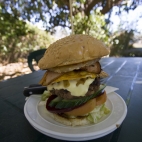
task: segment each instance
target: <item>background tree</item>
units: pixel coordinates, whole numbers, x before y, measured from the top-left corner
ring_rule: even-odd
[[[1,0],[1,7],[3,12],[8,12],[12,14],[15,18],[19,18],[20,17],[23,19],[27,19],[32,22],[34,17],[37,22],[41,20],[44,21],[44,25],[47,31],[49,31],[54,32],[54,28],[57,26],[69,27],[70,29],[69,14],[69,0],[43,0],[39,1],[35,0],[9,0]],[[110,16],[111,12],[111,11],[114,6],[118,6],[120,8],[119,9],[116,14],[121,14],[122,11],[126,11],[133,10],[139,5],[142,3],[142,0],[130,0],[132,1],[124,0],[77,0],[73,0],[74,4],[73,11],[73,15],[75,15],[79,13],[83,13],[84,15],[88,16],[92,13],[91,12],[96,10],[96,9],[100,8],[100,13],[104,15],[104,14],[109,13]],[[107,23],[111,22],[110,21],[108,16]]]
[[[0,62],[3,63],[17,62],[18,58],[23,57],[27,58],[27,56],[31,51],[40,49],[41,48],[47,48],[50,43],[54,41],[50,34],[42,30],[41,30],[34,26],[28,23],[18,19],[18,16],[16,19],[13,15],[6,12],[2,12],[2,10],[0,7]]]
[[[119,57],[121,56],[125,56],[123,55],[128,56],[132,56],[130,55],[132,54],[128,55],[125,53],[125,49],[127,51],[133,47],[132,45],[133,41],[133,37],[134,35],[133,30],[129,30],[131,31],[120,31],[113,35],[112,41],[113,43],[111,46],[111,51],[110,56],[114,56],[114,55]]]
[[[88,16],[85,15],[80,12],[76,14],[73,18],[74,32],[77,34],[85,34],[90,35],[105,42],[105,44],[109,45],[110,41],[110,40],[109,36],[110,37],[108,28],[106,26],[105,19],[104,15],[102,15],[99,11],[95,10],[97,11],[94,11]]]
[[[0,26],[1,41],[0,46],[1,54],[6,55],[9,59],[11,62],[12,55],[15,55],[13,61],[21,55],[18,54],[22,54],[25,52],[30,51],[38,48],[35,48],[38,40],[33,40],[34,38],[33,34],[35,33],[35,30],[28,29],[25,22],[22,20],[27,20],[33,23],[41,21],[43,22],[43,25],[47,32],[54,33],[55,31],[55,27],[58,26],[71,28],[69,10],[69,0],[43,0],[39,1],[33,0],[0,0],[0,15],[1,19]],[[110,33],[108,25],[111,25],[110,16],[111,16],[112,8],[115,6],[119,7],[115,14],[120,15],[124,11],[129,12],[129,10],[134,10],[138,5],[142,4],[142,0],[130,0],[132,1],[124,0],[84,0],[73,0],[73,21],[74,25],[75,33],[88,34],[92,35],[102,40],[115,51],[119,51],[113,49],[118,48],[124,51],[124,48],[121,48],[122,43],[120,44],[122,41],[119,37],[126,34],[131,30],[126,30],[122,32],[123,34],[115,34],[115,39],[113,33]],[[22,36],[31,37],[27,42],[25,40],[21,42]],[[116,39],[118,39],[120,43],[116,46],[114,48],[111,43],[115,43]],[[45,44],[44,46],[40,45],[40,48],[44,47],[49,44]],[[107,18],[103,15],[108,14]],[[22,44],[27,43],[26,46]],[[115,55],[114,53],[110,55]],[[30,42],[33,41],[33,43]]]

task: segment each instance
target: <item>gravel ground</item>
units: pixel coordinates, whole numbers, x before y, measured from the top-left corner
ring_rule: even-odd
[[[27,62],[18,62],[16,63],[11,63],[6,65],[0,64],[0,81],[6,80],[12,78],[14,78],[21,75],[28,74],[32,72],[28,66]],[[35,70],[38,70],[39,69],[37,65],[36,66],[34,62],[34,66]]]

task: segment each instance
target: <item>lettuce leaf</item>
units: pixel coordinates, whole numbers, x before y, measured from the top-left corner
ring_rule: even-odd
[[[41,101],[44,101],[51,95],[49,91],[45,90],[41,96]]]
[[[110,110],[104,105],[106,104],[101,104],[103,105],[100,105],[96,107],[95,108],[92,112],[90,112],[87,118],[91,123],[98,123],[99,120],[103,117],[110,113]]]

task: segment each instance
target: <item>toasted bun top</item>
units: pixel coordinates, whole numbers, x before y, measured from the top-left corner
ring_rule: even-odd
[[[69,65],[76,64],[103,57],[104,56],[109,54],[109,51],[108,51],[106,46],[100,41],[96,39],[91,36],[87,35],[71,35],[56,41],[56,42],[50,45],[47,49],[44,55],[40,60],[38,64],[38,65],[40,68],[41,69],[48,69],[56,67],[64,66]]]

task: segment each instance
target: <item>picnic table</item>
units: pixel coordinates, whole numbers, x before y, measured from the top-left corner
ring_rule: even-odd
[[[126,104],[127,108],[127,113],[126,117],[120,127],[119,127],[114,131],[102,137],[96,139],[88,140],[86,141],[91,142],[142,142],[142,58],[130,58],[132,57],[124,58],[117,58],[111,57],[113,58],[101,58],[100,62],[104,71],[105,71],[110,75],[106,78],[105,82],[108,86],[112,86],[120,89],[115,92],[122,97]],[[15,78],[0,82],[0,141],[3,142],[43,142],[58,142],[65,141],[60,139],[45,135],[41,132],[37,131],[29,122],[26,118],[24,113],[25,97],[23,94],[23,89],[31,84],[35,84],[39,82],[45,71],[40,70],[29,74],[21,76]]]

